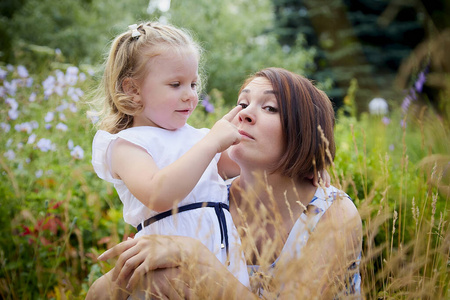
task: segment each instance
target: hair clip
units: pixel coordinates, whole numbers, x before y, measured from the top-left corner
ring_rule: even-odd
[[[141,34],[138,30],[137,31],[138,25],[137,24],[133,24],[128,26],[128,28],[131,30],[132,38],[137,39],[138,39]]]

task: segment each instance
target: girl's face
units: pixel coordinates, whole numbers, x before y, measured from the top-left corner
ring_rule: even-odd
[[[243,169],[256,170],[274,171],[277,164],[283,154],[284,146],[279,109],[272,85],[269,80],[263,77],[258,77],[254,79],[244,88],[239,96],[237,104],[243,107],[236,117],[233,122],[238,128],[242,138],[240,143],[234,146],[230,147],[229,154],[232,159]]]
[[[160,55],[150,58],[146,65],[147,72],[144,78],[141,82],[134,96],[134,101],[141,102],[144,107],[142,112],[134,117],[134,121],[133,126],[151,126],[163,128],[169,130],[175,130],[184,126],[198,103],[197,85],[198,75],[198,59],[196,53],[189,49],[179,51],[171,50]]]

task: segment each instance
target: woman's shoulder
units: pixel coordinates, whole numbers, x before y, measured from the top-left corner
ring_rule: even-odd
[[[328,201],[330,205],[324,214],[322,218],[323,221],[332,218],[333,222],[342,223],[350,223],[356,226],[361,226],[361,218],[358,210],[351,198],[344,192],[332,186],[328,190]]]

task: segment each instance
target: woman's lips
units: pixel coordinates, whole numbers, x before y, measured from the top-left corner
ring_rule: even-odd
[[[252,136],[246,132],[242,130],[237,131],[243,136],[246,137],[250,139],[254,139],[253,136]]]

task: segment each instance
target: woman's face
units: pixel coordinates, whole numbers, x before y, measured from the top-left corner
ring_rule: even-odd
[[[229,156],[239,165],[242,172],[246,169],[253,170],[264,170],[269,172],[274,171],[283,153],[284,148],[279,109],[273,88],[269,80],[263,77],[256,77],[244,88],[239,96],[237,104],[243,107],[236,117],[233,122],[238,128],[242,138],[240,143],[229,148]]]

